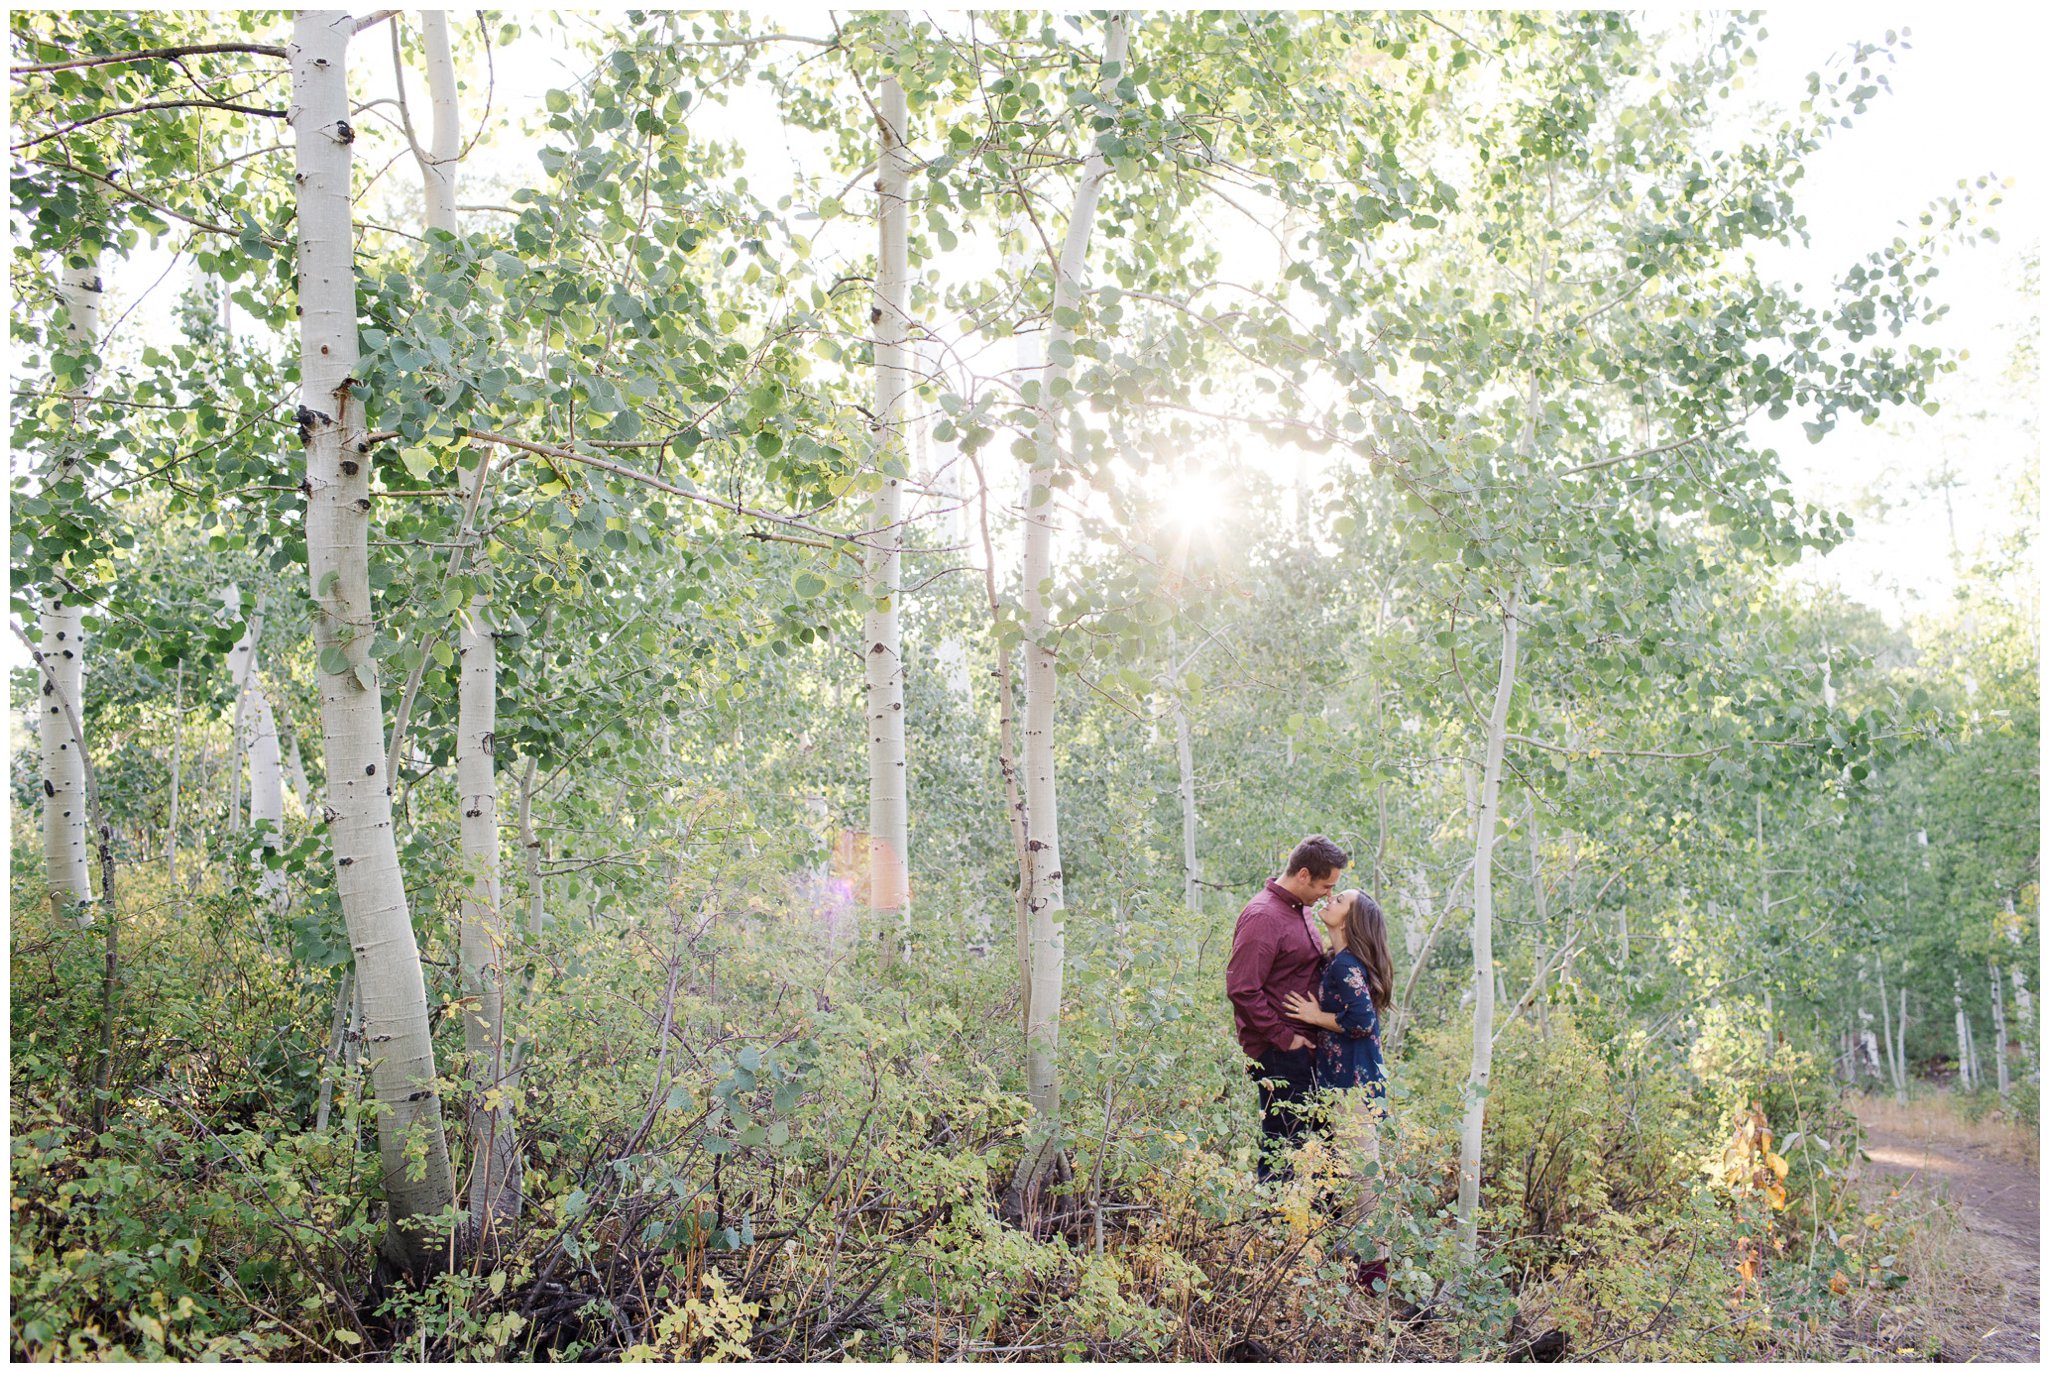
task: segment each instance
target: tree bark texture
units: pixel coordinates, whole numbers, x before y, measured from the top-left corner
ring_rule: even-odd
[[[245,623],[244,632],[228,654],[227,664],[234,696],[233,792],[230,804],[230,830],[239,829],[241,765],[246,758],[249,771],[249,825],[268,821],[273,828],[262,844],[266,852],[277,847],[283,821],[282,767],[275,718],[260,677],[260,646],[264,609],[260,601]],[[264,865],[258,878],[258,889],[270,911],[283,909],[286,886],[284,874]],[[240,588],[230,585],[223,596],[232,613],[240,613]]]
[[[447,13],[442,11],[424,11],[421,16],[432,123],[429,146],[415,149],[423,180],[427,229],[457,233],[456,170],[461,154],[457,80],[450,43]]]
[[[330,1117],[335,1076],[331,1069],[338,1068],[343,1060],[355,1002],[353,971],[345,968],[337,988],[328,1049],[322,1060],[321,1083],[318,1094],[314,1129],[316,1133],[325,1132]]]
[[[493,754],[497,681],[495,640],[484,617],[489,603],[481,596],[474,598],[460,631],[458,774],[461,849],[466,883],[461,908],[460,955],[463,973],[465,1050],[472,1090],[468,1125],[472,1153],[468,1208],[475,1238],[482,1243],[500,1237],[519,1213],[521,1176],[507,1076],[505,969],[510,927],[501,893],[497,790]]]
[[[40,680],[39,736],[43,766],[45,875],[54,912],[62,916],[69,912],[82,927],[92,923],[84,760],[63,704],[67,701],[83,723],[84,636],[80,603],[55,586],[41,600],[39,653],[49,670]],[[67,314],[62,326],[64,348],[70,353],[91,353],[96,346],[103,289],[96,258],[85,266],[63,265],[58,290]],[[72,392],[74,401],[84,399],[87,387]]]
[[[868,926],[888,968],[908,945],[910,928],[903,660],[900,615],[903,477],[909,468],[902,413],[908,384],[909,331],[908,200],[912,161],[905,144],[907,124],[906,96],[895,72],[885,72],[877,108],[878,164],[877,198],[878,256],[870,319],[874,334],[874,452],[880,485],[871,503],[865,589],[872,600],[863,627],[864,697],[869,759]],[[895,11],[885,21],[901,38],[907,16]]]
[[[67,701],[75,710],[81,706],[84,640],[81,614],[77,604],[58,593],[43,598],[40,617],[41,641],[36,654],[47,669],[40,682],[39,728],[43,762],[45,871],[53,910],[85,926],[92,923],[84,765],[66,710]]]
[[[1895,1019],[1895,1039],[1894,1054],[1896,1066],[1896,1087],[1897,1103],[1904,1107],[1907,1103],[1908,1070],[1905,1058],[1905,1036],[1907,1025],[1908,989],[1902,986],[1899,990],[1899,1012]]]
[[[252,827],[267,822],[271,827],[262,840],[265,852],[279,848],[283,824],[283,785],[279,741],[273,712],[267,697],[259,687],[253,691],[245,722],[246,747],[250,765],[250,820]],[[258,880],[258,890],[274,913],[283,909],[287,895],[285,873],[265,863]]]
[[[355,960],[390,1220],[383,1250],[396,1265],[420,1273],[436,1262],[444,1248],[421,1223],[449,1208],[453,1195],[422,968],[395,846],[380,693],[370,652],[374,637],[368,554],[371,496],[362,402],[355,392],[358,346],[351,210],[351,128],[345,57],[354,22],[345,11],[300,11],[289,50],[292,82],[290,113],[297,169],[297,262],[301,324],[301,419],[308,498],[306,529],[326,770],[326,819],[336,866],[337,889]]]
[[[1027,1192],[1046,1174],[1059,1150],[1058,1036],[1064,967],[1064,879],[1060,849],[1054,751],[1057,687],[1056,656],[1049,599],[1052,590],[1053,480],[1060,463],[1062,398],[1056,395],[1071,369],[1061,362],[1074,331],[1058,322],[1079,309],[1089,243],[1109,162],[1101,149],[1093,149],[1085,163],[1062,246],[1054,285],[1051,334],[1038,397],[1038,434],[1025,520],[1022,596],[1025,619],[1025,719],[1022,742],[1026,789],[1027,848],[1032,867],[1030,906],[1031,1009],[1027,1035],[1027,1090],[1032,1112],[1028,1146],[1013,1180],[1014,1191]],[[1111,103],[1124,68],[1128,41],[1128,15],[1118,11],[1107,20],[1100,95]]]
[[[995,577],[995,557],[989,519],[989,479],[978,454],[970,453],[965,456],[973,464],[978,485],[978,523],[982,548],[985,595],[993,620],[996,663],[999,755],[998,761],[1005,788],[1006,810],[1019,877],[1014,900],[1014,945],[1019,980],[1021,1032],[1030,1028],[1030,993],[1029,905],[1031,865],[1026,843],[1025,801],[1020,789],[1013,687],[1014,677],[1011,654],[1000,627],[1001,609]]]
[[[1989,960],[1988,968],[1991,987],[1991,1005],[1995,1036],[1995,1071],[1997,1092],[2004,1103],[2008,1097],[2011,1087],[2008,1059],[2008,1045],[2002,981],[1997,964]]]
[[[174,671],[174,690],[171,758],[165,856],[167,880],[175,893],[177,886],[177,849],[182,771],[182,663]]]
[[[1473,933],[1474,995],[1472,1053],[1462,1128],[1457,1213],[1461,1260],[1470,1266],[1476,1256],[1483,1130],[1491,1067],[1495,984],[1492,951],[1493,915],[1492,862],[1498,820],[1500,783],[1510,705],[1515,685],[1520,632],[1518,593],[1512,590],[1502,609],[1501,664],[1488,729],[1476,818]]]
[[[1891,1005],[1884,977],[1883,963],[1876,964],[1882,1019],[1882,1042],[1885,1053],[1887,1075],[1898,1096],[1904,1101],[1903,1075],[1895,1056],[1896,1042],[1894,1035]]]
[[[1549,995],[1546,985],[1548,978],[1548,899],[1542,872],[1540,826],[1534,811],[1529,822],[1530,875],[1536,936],[1534,948],[1535,1003],[1543,1043],[1550,1044],[1549,1021]]]

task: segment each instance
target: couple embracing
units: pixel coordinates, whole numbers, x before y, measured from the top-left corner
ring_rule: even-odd
[[[1392,991],[1392,966],[1383,914],[1371,896],[1355,888],[1334,892],[1350,857],[1337,844],[1318,834],[1296,845],[1280,878],[1269,880],[1238,917],[1225,979],[1239,1040],[1258,1088],[1263,1140],[1258,1178],[1263,1182],[1289,1173],[1289,1154],[1310,1124],[1316,1094],[1327,1093],[1325,1121],[1335,1143],[1350,1157],[1362,1216],[1374,1205],[1379,1179],[1365,1164],[1378,1161],[1378,1126],[1386,1116],[1381,1024]],[[1370,1261],[1353,1256],[1354,1281],[1369,1293],[1388,1278],[1385,1254]]]

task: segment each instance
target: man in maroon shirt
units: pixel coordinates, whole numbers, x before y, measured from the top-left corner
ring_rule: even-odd
[[[1330,895],[1350,857],[1332,841],[1318,834],[1302,841],[1292,852],[1282,876],[1267,883],[1238,916],[1225,977],[1239,1042],[1250,1061],[1248,1071],[1258,1086],[1264,1144],[1257,1174],[1263,1183],[1275,1175],[1274,1150],[1298,1143],[1304,1127],[1300,1106],[1313,1089],[1312,1070],[1318,1030],[1287,1018],[1282,1009],[1290,992],[1300,993],[1314,1001],[1318,998],[1325,955],[1320,924],[1307,908]],[[1278,1170],[1285,1176],[1288,1168],[1285,1159]]]

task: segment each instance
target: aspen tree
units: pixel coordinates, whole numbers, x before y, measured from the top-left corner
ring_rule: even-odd
[[[261,680],[260,656],[263,610],[261,600],[246,621],[244,631],[228,655],[228,668],[235,693],[233,790],[230,807],[230,829],[239,829],[241,763],[246,759],[249,770],[249,825],[268,822],[272,828],[262,841],[266,853],[276,848],[283,821],[283,784],[280,745],[274,714]],[[258,889],[272,913],[282,910],[287,892],[284,872],[265,862],[258,880]],[[241,602],[239,587],[231,585],[224,596],[231,613],[239,613]]]
[[[482,1244],[503,1240],[521,1205],[521,1170],[509,1090],[505,1008],[505,960],[510,934],[502,900],[497,786],[493,748],[496,731],[497,649],[488,594],[479,588],[458,615],[457,800],[464,889],[461,902],[459,936],[466,1074],[470,1083],[467,1126],[470,1160],[467,1204],[472,1241]],[[412,147],[422,176],[426,227],[432,233],[460,234],[456,200],[461,138],[457,82],[446,11],[425,11],[420,14],[430,113],[429,141],[424,148],[415,140]],[[480,448],[467,526],[480,531],[490,464],[489,452]],[[482,532],[473,532],[470,567],[480,577],[486,572]]]
[[[2007,1034],[2002,982],[1997,964],[1989,959],[1988,969],[1991,986],[1991,1005],[1995,1036],[1995,1070],[1997,1091],[2002,1102],[2007,1102],[2011,1087],[2007,1056]]]
[[[1006,783],[1007,816],[1011,823],[1019,868],[1015,908],[1015,952],[1018,966],[1021,1031],[1029,1032],[1031,1021],[1032,961],[1031,946],[1033,861],[1027,843],[1026,803],[1021,776],[1023,761],[1020,750],[1014,747],[1014,734],[1024,726],[1014,701],[1011,650],[1001,631],[995,636],[998,661],[999,761]],[[1030,261],[1026,245],[1031,223],[1022,206],[1014,211],[1007,226],[1006,273],[1023,302]],[[1046,364],[1038,332],[1018,329],[1013,332],[1013,383],[1022,391],[1028,382],[1037,383]],[[988,478],[978,459],[982,543],[986,560],[986,586],[993,616],[998,608],[994,577],[994,550],[988,526]],[[1021,501],[1030,499],[1030,468],[1025,473]]]
[[[1103,184],[1110,172],[1109,160],[1099,143],[1085,160],[1056,267],[1046,365],[1037,393],[1037,433],[1025,518],[1022,598],[1025,617],[1025,717],[1022,741],[1028,854],[1032,873],[1030,901],[1030,1017],[1027,1034],[1027,1093],[1032,1111],[1028,1146],[1011,1184],[1021,1200],[1034,1192],[1060,1157],[1058,1046],[1064,964],[1064,880],[1060,850],[1054,751],[1057,664],[1048,598],[1052,588],[1053,482],[1061,457],[1061,410],[1065,406],[1074,328],[1077,319],[1089,244]],[[1129,14],[1117,11],[1107,19],[1099,95],[1112,108],[1127,54]]]
[[[1492,866],[1499,811],[1499,795],[1509,709],[1515,686],[1520,632],[1518,590],[1512,589],[1501,606],[1501,660],[1494,703],[1489,717],[1475,827],[1473,937],[1473,1044],[1462,1125],[1457,1210],[1461,1260],[1470,1265],[1476,1255],[1483,1126],[1491,1070],[1495,989],[1492,952],[1493,910]]]
[[[80,926],[92,924],[87,828],[86,765],[65,712],[65,701],[85,720],[82,694],[85,641],[80,604],[63,590],[52,588],[41,601],[39,659],[49,670],[39,683],[39,730],[43,767],[45,876],[53,908],[60,915],[73,911]],[[64,347],[75,354],[91,354],[97,343],[103,287],[96,257],[84,265],[64,264],[58,290],[65,308]],[[88,388],[82,384],[71,392],[74,402],[84,399]]]
[[[165,859],[167,880],[175,892],[178,883],[177,851],[183,754],[182,749],[182,664],[174,670],[174,691],[172,725],[172,754],[170,770],[167,824],[165,839]]]
[[[1965,1090],[1972,1090],[1976,1084],[1974,1058],[1971,1045],[1969,1024],[1963,995],[1961,975],[1954,974],[1954,1020],[1957,1043],[1959,1085]]]
[[[908,472],[902,413],[908,384],[909,329],[908,202],[911,158],[906,148],[907,101],[895,67],[908,18],[899,10],[886,16],[890,56],[877,107],[878,160],[877,199],[878,259],[869,319],[874,333],[874,431],[877,486],[870,510],[865,591],[870,599],[863,628],[864,695],[869,765],[868,911],[885,968],[908,947],[910,928],[903,660],[900,616],[903,480]]]
[[[299,11],[288,50],[291,72],[290,122],[295,153],[302,395],[298,415],[306,459],[308,581],[317,609],[314,625],[326,773],[325,819],[336,864],[336,886],[354,955],[377,1125],[382,1181],[391,1220],[383,1251],[399,1267],[423,1272],[446,1252],[424,1223],[448,1210],[453,1195],[423,974],[395,843],[379,684],[370,651],[375,633],[369,578],[370,474],[362,398],[355,393],[359,359],[351,207],[351,117],[345,59],[357,23],[344,11]]]

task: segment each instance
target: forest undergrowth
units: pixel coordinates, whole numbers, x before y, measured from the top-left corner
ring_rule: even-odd
[[[376,1156],[358,1071],[329,1052],[337,972],[294,961],[290,921],[270,929],[233,893],[174,898],[144,869],[129,874],[121,920],[125,964],[105,1132],[89,1127],[101,1031],[102,927],[59,927],[32,881],[16,882],[12,934],[12,1347],[18,1358],[511,1359],[1304,1359],[1500,1357],[1540,1330],[1565,1332],[1571,1358],[1605,1359],[1836,1358],[1864,1355],[1915,1261],[1918,1215],[1861,1201],[1844,1177],[1860,1134],[1823,1065],[1783,1044],[1772,1061],[1739,1018],[1705,1015],[1689,1050],[1650,1041],[1606,1005],[1559,1003],[1502,1036],[1490,1104],[1482,1264],[1459,1282],[1453,1222],[1462,1026],[1415,1027],[1394,1059],[1382,1202],[1365,1218],[1344,1211],[1346,1162],[1313,1143],[1290,1184],[1253,1186],[1256,1120],[1222,1002],[1217,932],[1165,908],[1072,922],[1071,973],[1083,986],[1061,1028],[1075,1071],[1064,1108],[1072,1180],[1029,1216],[1005,1210],[1004,1194],[1024,1127],[1016,989],[1002,958],[925,947],[880,979],[832,942],[767,867],[699,869],[686,857],[663,906],[550,929],[533,950],[520,1095],[525,1203],[517,1232],[412,1287],[377,1264]],[[1395,1289],[1437,1317],[1403,1326],[1348,1285],[1337,1247],[1373,1235],[1393,1243]],[[454,1065],[461,1046],[448,963],[426,927],[438,1032]],[[333,1098],[326,1129],[314,1129],[324,1075]],[[457,1119],[462,1077],[442,1086]]]

